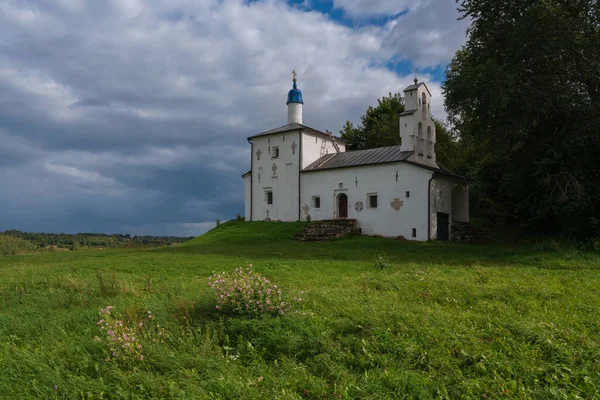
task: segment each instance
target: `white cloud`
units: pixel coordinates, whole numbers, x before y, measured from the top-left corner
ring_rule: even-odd
[[[238,176],[249,168],[247,136],[287,123],[286,95],[291,86],[291,69],[299,70],[299,84],[304,94],[304,121],[308,125],[337,132],[347,119],[357,123],[362,113],[388,92],[400,92],[412,82],[412,74],[400,75],[386,67],[391,60],[407,59],[424,68],[449,61],[464,35],[464,26],[454,21],[454,2],[336,0],[335,5],[356,19],[366,15],[394,15],[404,10],[409,12],[384,26],[347,27],[335,22],[329,16],[307,9],[310,3],[292,7],[279,0],[251,2],[240,0],[156,0],[150,3],[137,0],[101,2],[40,0],[36,3],[11,0],[0,3],[0,138],[14,158],[20,157],[24,166],[13,165],[3,173],[24,180],[10,195],[0,195],[0,204],[18,208],[18,198],[32,195],[34,187],[44,187],[45,199],[33,196],[27,200],[46,210],[54,201],[66,203],[65,214],[71,208],[90,210],[89,215],[97,215],[96,206],[116,218],[134,218],[142,208],[160,219],[147,224],[172,224],[186,230],[184,223],[200,223],[218,217],[219,206],[223,207],[221,218],[242,210],[242,181]],[[432,103],[434,115],[444,118],[440,83],[422,74],[434,96]],[[113,196],[127,196],[116,210],[101,206]],[[0,159],[0,179],[5,167]],[[203,210],[188,204],[203,204]],[[132,206],[145,202],[143,208]]]

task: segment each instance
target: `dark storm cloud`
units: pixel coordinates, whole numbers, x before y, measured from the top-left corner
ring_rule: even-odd
[[[248,136],[286,123],[285,96],[291,85],[291,69],[298,68],[305,101],[304,122],[319,129],[339,130],[347,118],[356,121],[369,104],[390,91],[399,90],[411,80],[409,72],[402,78],[382,66],[392,54],[381,47],[390,27],[368,27],[355,30],[338,25],[322,14],[291,8],[282,2],[159,0],[150,3],[134,0],[85,1],[81,0],[0,1],[0,188],[0,230],[129,232],[136,234],[198,234],[211,227],[216,219],[227,220],[243,212],[243,182],[239,175],[249,169]],[[440,86],[432,83],[432,92]]]

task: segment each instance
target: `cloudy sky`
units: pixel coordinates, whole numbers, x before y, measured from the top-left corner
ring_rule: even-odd
[[[214,225],[216,219],[227,220],[243,212],[243,182],[240,175],[250,168],[248,136],[287,123],[286,96],[291,86],[291,70],[295,68],[304,97],[304,123],[318,129],[338,132],[346,120],[357,122],[366,108],[388,92],[399,92],[411,82],[413,67],[433,92],[433,115],[445,118],[440,86],[446,65],[465,40],[466,21],[459,21],[454,0],[139,0],[1,0],[0,11],[0,231],[11,229],[41,232],[94,232],[169,235],[199,235]]]

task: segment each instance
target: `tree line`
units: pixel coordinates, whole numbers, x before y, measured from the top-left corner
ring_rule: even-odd
[[[470,186],[472,210],[500,216],[510,223],[546,232],[558,232],[572,236],[600,236],[600,0],[457,0],[461,18],[470,19],[467,42],[457,53],[447,68],[443,89],[449,119],[446,124],[436,120],[437,136],[436,151],[440,165],[467,178]],[[378,100],[378,105],[367,110],[357,127],[347,121],[340,133],[352,150],[400,144],[398,114],[405,110],[401,94],[391,94]]]
[[[82,247],[97,248],[156,247],[184,243],[194,237],[155,236],[132,236],[128,234],[110,234],[88,233],[66,234],[68,233],[35,233],[23,232],[16,230],[7,230],[3,234],[7,236],[18,238],[29,242],[42,248],[53,246],[75,250]]]

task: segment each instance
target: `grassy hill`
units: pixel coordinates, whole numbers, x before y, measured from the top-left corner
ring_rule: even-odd
[[[381,238],[356,237],[328,243],[298,243],[291,238],[304,224],[232,222],[226,223],[181,246],[147,250],[136,249],[54,253],[0,257],[0,393],[7,398],[105,398],[324,399],[537,398],[544,399],[600,397],[600,265],[598,254],[557,248],[486,245],[460,245],[445,243],[410,243]],[[296,314],[251,319],[220,314],[207,280],[213,271],[229,271],[250,265],[288,293],[304,292],[303,310]],[[144,340],[144,360],[126,365],[104,360],[110,355],[99,325],[99,308],[110,305],[123,314],[123,319],[135,319],[148,308],[167,339]]]

